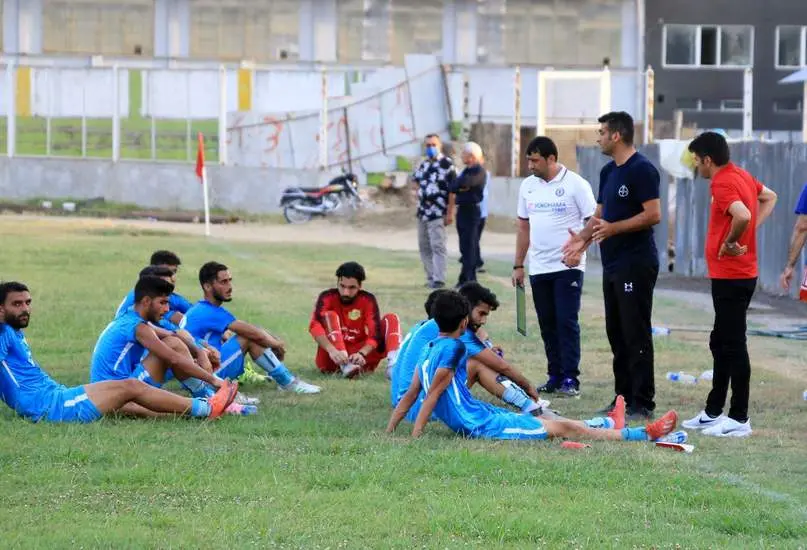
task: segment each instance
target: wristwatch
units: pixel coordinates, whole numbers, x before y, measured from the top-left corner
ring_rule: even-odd
[[[730,243],[732,242],[725,241],[724,245],[725,243],[726,248],[730,249],[734,249],[738,247],[738,243],[736,242]]]

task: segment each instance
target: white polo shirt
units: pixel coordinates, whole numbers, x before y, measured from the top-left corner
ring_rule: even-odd
[[[548,182],[534,175],[523,180],[519,190],[517,210],[518,217],[529,221],[530,229],[530,242],[528,255],[529,275],[535,275],[563,271],[570,269],[562,263],[562,247],[569,238],[568,228],[578,232],[584,227],[584,219],[593,216],[597,205],[591,186],[583,177],[559,164],[560,170],[555,178]],[[577,269],[585,270],[585,253]]]

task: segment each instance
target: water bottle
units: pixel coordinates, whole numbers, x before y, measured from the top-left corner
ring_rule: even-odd
[[[672,443],[676,443],[680,444],[685,443],[688,439],[688,435],[686,431],[680,430],[671,433],[658,439],[657,441]]]
[[[706,371],[705,371],[700,375],[699,380],[706,381],[712,381],[713,379],[713,372],[712,370],[708,370]]]
[[[653,336],[654,335],[661,336],[665,336],[669,335],[671,331],[669,328],[661,327],[652,327],[651,331]]]
[[[698,380],[695,376],[682,372],[668,372],[666,376],[667,379],[674,382],[679,382],[685,384],[697,384]]]
[[[807,400],[807,390],[805,390],[803,394],[803,398],[806,402]]]

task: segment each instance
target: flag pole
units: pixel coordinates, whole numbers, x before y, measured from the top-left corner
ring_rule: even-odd
[[[205,221],[205,235],[209,237],[211,233],[210,228],[209,202],[207,170],[204,161],[204,140],[203,135],[200,131],[198,134],[198,145],[197,149],[196,174],[200,179],[202,184],[203,190],[204,219]]]
[[[210,228],[209,200],[208,195],[208,180],[206,167],[202,167],[202,172],[203,197],[204,207],[205,231],[205,236],[209,237],[211,233]]]

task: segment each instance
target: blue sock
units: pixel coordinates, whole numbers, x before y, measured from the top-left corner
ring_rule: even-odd
[[[281,386],[286,386],[294,380],[294,376],[277,357],[271,349],[267,348],[262,355],[255,359],[256,364],[262,368],[273,380]]]
[[[621,431],[622,435],[622,439],[626,441],[647,441],[648,439],[645,427],[636,427],[634,428],[623,428]]]
[[[613,419],[606,417],[595,417],[589,420],[585,420],[584,422],[588,427],[596,429],[613,429],[614,425]]]
[[[505,386],[505,390],[502,396],[502,400],[518,408],[523,411],[529,408],[534,402],[521,388],[513,384]]]
[[[206,400],[197,398],[192,398],[191,416],[196,417],[207,417],[210,415],[211,409],[210,405]]]
[[[215,394],[215,390],[207,384],[196,378],[187,378],[187,379],[179,381],[182,386],[195,398],[208,398]]]

